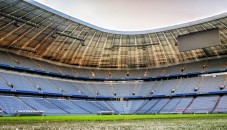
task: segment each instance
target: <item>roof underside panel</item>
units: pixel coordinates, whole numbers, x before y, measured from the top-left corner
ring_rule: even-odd
[[[198,60],[210,57],[215,57],[227,55],[227,19],[226,15],[220,18],[208,20],[205,22],[197,24],[193,24],[182,27],[177,27],[173,29],[165,29],[157,32],[140,34],[119,34],[102,31],[72,20],[63,17],[53,12],[50,12],[42,8],[22,0],[0,1],[0,47],[6,50],[13,51],[17,53],[42,59],[59,62],[76,66],[84,67],[107,68],[129,68],[152,67],[168,66],[170,65],[183,63],[189,61]],[[180,35],[206,30],[219,27],[221,41],[220,45],[211,47],[183,52],[179,52],[176,39]]]

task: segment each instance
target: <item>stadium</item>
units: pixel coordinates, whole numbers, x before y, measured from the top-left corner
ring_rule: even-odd
[[[227,129],[227,75],[227,13],[221,14],[179,25],[144,31],[130,32],[108,30],[82,21],[32,0],[0,0],[0,117],[0,125],[2,129]]]

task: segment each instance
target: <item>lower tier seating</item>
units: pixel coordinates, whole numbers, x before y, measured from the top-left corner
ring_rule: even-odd
[[[117,114],[147,114],[180,113],[226,113],[227,107],[226,103],[227,101],[227,95],[221,96],[208,96],[188,97],[166,98],[147,100],[140,100],[118,101],[91,101],[81,100],[52,98],[32,97],[26,97],[22,96],[16,97],[17,96],[0,95],[0,110],[3,111],[3,116],[10,115],[17,115],[19,111],[34,111],[43,112],[43,115],[85,115],[96,114],[107,111],[112,111]]]

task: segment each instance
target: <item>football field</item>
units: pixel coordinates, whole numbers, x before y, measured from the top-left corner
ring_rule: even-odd
[[[96,115],[88,116],[43,116],[11,117],[0,117],[0,126],[1,130],[42,130],[46,129],[55,130],[55,129],[60,130],[119,130],[145,130],[156,129],[160,130],[165,129],[178,129],[176,130],[183,129],[188,129],[195,130],[199,129],[204,130],[216,130],[214,129],[223,130],[227,130],[227,114],[186,114],[178,115],[104,115],[100,116]]]

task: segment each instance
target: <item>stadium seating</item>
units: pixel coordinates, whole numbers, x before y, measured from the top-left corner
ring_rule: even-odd
[[[173,113],[173,111],[177,104],[180,102],[181,98],[173,98],[173,100],[172,98],[166,106],[165,104],[165,107],[160,110],[160,113]]]
[[[159,101],[159,99],[155,99],[153,100],[144,102],[141,106],[135,113],[141,114],[145,114],[146,113],[156,105]]]
[[[16,66],[20,66],[34,69],[43,70],[50,72],[52,72],[66,74],[78,76],[78,75],[82,76],[95,77],[110,78],[110,74],[111,74],[111,78],[134,78],[150,76],[159,76],[164,75],[177,74],[191,72],[197,72],[209,70],[215,70],[222,69],[226,68],[225,63],[227,62],[227,58],[213,59],[206,62],[207,61],[200,61],[184,64],[177,65],[168,67],[146,69],[142,69],[136,70],[135,69],[129,70],[111,70],[93,69],[73,68],[74,67],[56,65],[56,64],[38,60],[32,59],[14,54],[1,51],[0,52],[0,58],[3,59],[0,63],[2,64],[6,64]],[[203,65],[206,64],[206,68],[204,70]],[[182,68],[184,68],[184,70],[182,73]],[[94,75],[91,74],[94,73]],[[128,76],[126,75],[129,74]]]
[[[180,113],[187,112],[185,110],[190,104],[191,102],[192,104],[193,98],[191,97],[187,97],[189,98],[181,98],[179,102],[176,102],[176,104],[172,110],[170,110],[170,113]],[[166,107],[166,109],[170,109],[168,108]]]
[[[50,115],[48,114],[53,115],[58,115],[67,114],[67,112],[50,103],[48,100],[42,98],[32,97],[21,97],[20,99],[30,106],[36,110],[44,111],[44,113]]]
[[[216,102],[218,97],[216,96],[210,96],[208,97],[197,97],[193,102],[193,103],[185,110],[189,112],[191,111],[193,113],[208,113],[212,111],[212,109],[214,106]]]
[[[89,112],[92,114],[96,114],[100,111],[102,111],[104,110],[92,104],[91,102],[87,101],[72,100],[71,102],[76,105]]]
[[[226,105],[227,100],[227,96],[226,95],[222,97],[218,100],[220,100],[216,107],[214,111],[214,113],[226,113],[227,111],[227,103]]]
[[[131,114],[136,113],[136,112],[139,108],[140,107],[142,106],[143,102],[146,102],[143,100],[134,100],[136,101],[131,101],[131,107],[128,113]]]
[[[0,75],[6,82],[4,83],[10,85],[8,86],[12,85],[13,89],[18,90],[34,91],[36,91],[37,90],[32,83],[27,80],[24,76],[18,74],[6,73],[1,73],[0,71]]]
[[[12,70],[0,69],[0,91],[20,92],[21,96],[17,97],[13,96],[7,96],[1,95],[0,108],[3,112],[4,115],[16,115],[18,111],[44,111],[44,114],[49,115],[85,114],[96,114],[100,112],[111,111],[120,114],[136,114],[179,113],[219,113],[227,111],[227,106],[225,105],[226,96],[220,97],[217,93],[214,97],[208,93],[225,92],[227,83],[225,75],[209,76],[182,76],[174,78],[162,78],[145,82],[143,81],[108,81],[104,82],[90,81],[82,81],[64,78],[55,77],[50,75],[42,75],[34,73],[19,72]],[[199,61],[199,62],[184,64],[168,67],[151,69],[127,70],[120,71],[87,69],[81,69],[63,66],[55,65],[47,62],[31,59],[14,54],[3,52],[0,51],[0,57],[5,60],[0,62],[2,64],[7,64],[17,66],[26,67],[39,70],[44,70],[47,72],[52,72],[80,76],[112,78],[138,78],[138,77],[171,75],[189,72],[212,70],[225,68],[224,64],[227,59],[219,60]],[[144,97],[144,99],[124,101],[114,101],[113,99],[109,101],[104,100],[98,101],[90,101],[74,99],[59,99],[58,97],[54,97],[53,95],[71,96],[76,95],[78,96],[82,95],[95,98],[103,97],[128,98]],[[194,97],[178,97],[175,95],[186,94],[202,94],[205,93],[209,95]],[[40,97],[36,94],[44,94],[52,96],[47,98]],[[200,67],[205,63],[209,64],[205,70]],[[162,96],[162,98],[158,98],[152,99],[153,96]],[[19,104],[18,107],[12,108],[14,104]],[[181,68],[187,68],[182,73]],[[147,97],[151,98],[152,100],[145,99]],[[29,94],[29,97],[22,94]],[[214,65],[216,61],[219,65]],[[33,93],[37,95],[32,95]]]
[[[49,102],[55,105],[61,109],[67,112],[67,113],[74,114],[89,114],[91,113],[78,106],[72,103],[71,101],[63,99],[49,99],[51,98],[47,99]]]
[[[153,114],[161,113],[159,112],[164,108],[162,107],[166,107],[164,106],[172,99],[160,99],[159,101],[155,103],[155,105],[150,108],[146,113]]]
[[[17,97],[11,96],[0,96],[0,109],[3,110],[3,113],[9,115],[15,115],[16,113],[16,111],[21,110],[34,110],[34,109],[30,107],[23,102],[19,99]]]
[[[62,115],[77,114],[75,115],[82,114],[97,114],[102,111],[113,111],[119,114],[153,114],[178,113],[222,113],[226,112],[227,108],[226,103],[226,96],[221,97],[219,102],[219,96],[205,96],[193,98],[167,98],[163,99],[143,100],[119,101],[86,101],[70,99],[71,100],[63,99],[46,98],[34,97],[26,97],[4,96],[0,96],[0,108],[3,112],[3,115],[16,115],[18,111],[42,111],[46,115]]]

